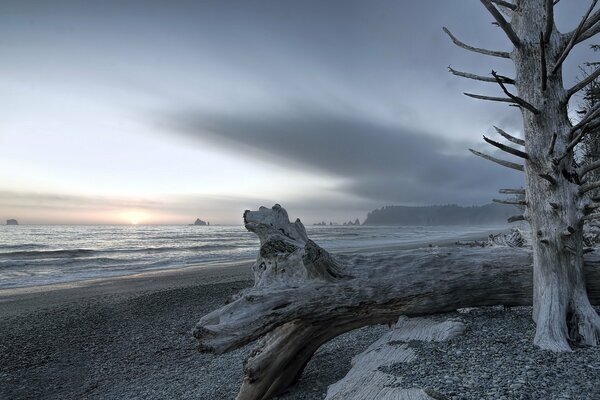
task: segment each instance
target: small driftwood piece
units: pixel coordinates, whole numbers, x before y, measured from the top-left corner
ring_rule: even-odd
[[[270,209],[265,208],[244,214],[246,227],[260,237],[261,251],[253,268],[255,275],[255,286],[240,293],[233,301],[201,318],[194,330],[200,350],[222,353],[259,340],[244,365],[245,377],[237,400],[266,400],[284,392],[297,380],[314,353],[322,344],[344,333],[366,325],[394,323],[400,315],[421,316],[449,312],[460,308],[498,305],[515,306],[532,304],[532,257],[531,250],[499,246],[482,248],[427,248],[395,252],[338,257],[340,262],[309,239],[300,221],[290,223],[284,209],[277,205]],[[585,272],[591,304],[600,304],[600,257],[592,253],[587,255]]]

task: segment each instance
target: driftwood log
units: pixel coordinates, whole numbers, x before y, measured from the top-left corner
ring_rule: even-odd
[[[301,222],[290,223],[286,211],[277,204],[271,209],[262,207],[257,211],[245,211],[244,218],[246,228],[259,236],[261,244],[260,253],[253,267],[256,285],[242,292],[230,303],[201,318],[193,332],[199,343],[199,350],[220,353],[229,351],[259,339],[244,365],[245,378],[237,400],[266,400],[286,391],[298,378],[314,353],[322,344],[343,333],[367,325],[395,322],[400,315],[421,316],[449,312],[460,308],[498,305],[515,306],[532,305],[532,253],[528,249],[504,247],[469,248],[441,247],[337,257],[338,261],[309,239]],[[585,272],[589,297],[594,305],[600,303],[600,258],[593,253],[586,255]]]

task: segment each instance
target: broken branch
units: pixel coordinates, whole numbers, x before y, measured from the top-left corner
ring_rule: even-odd
[[[443,27],[443,31],[449,36],[453,43],[462,48],[476,53],[492,56],[503,58],[510,58],[510,53],[508,52],[488,50],[488,49],[474,47],[466,44],[458,39],[445,27]]]
[[[516,5],[512,3],[506,2],[508,1],[496,0],[491,0],[491,2],[503,7],[507,8],[514,11],[515,9],[516,11]]]
[[[515,215],[517,216],[513,216],[507,219],[508,223],[519,222],[517,221],[522,221],[526,220],[525,216],[523,215]]]
[[[593,170],[600,168],[600,161],[596,161],[592,163],[584,166],[583,166],[577,171],[580,178],[582,178],[588,173]]]
[[[570,38],[565,48],[558,59],[553,68],[552,73],[554,75],[567,57],[574,45],[580,41],[579,37],[587,21],[589,16],[596,4],[598,0],[593,0],[589,8],[577,27],[574,32],[570,33]]]
[[[491,200],[496,203],[510,205],[512,205],[527,206],[527,202],[522,200],[508,200],[496,199]]]
[[[492,77],[488,77],[474,74],[460,71],[456,70],[449,66],[448,68],[449,72],[456,76],[462,77],[470,79],[488,82],[497,83],[496,79]],[[515,84],[514,80],[510,78],[502,76],[503,82],[509,84]]]
[[[600,76],[600,68],[598,68],[594,71],[584,79],[579,82],[576,84],[571,88],[567,90],[566,94],[566,98],[567,100],[571,97],[576,93],[584,88],[591,83]]]
[[[548,43],[551,35],[554,23],[553,2],[553,0],[546,0],[546,21],[545,30],[543,35],[544,41],[544,43]],[[542,46],[543,49],[546,46]]]
[[[491,0],[480,0],[481,2],[495,19],[499,26],[506,34],[516,48],[518,48],[521,46],[521,42],[517,35],[512,28],[512,27],[493,4]]]
[[[484,135],[483,138],[486,142],[501,150],[502,150],[508,153],[527,160],[529,158],[528,154],[522,151],[515,149],[511,147],[492,140],[488,138]]]
[[[514,95],[507,90],[499,75],[495,71],[491,71],[492,74],[504,92],[509,98],[513,100],[513,103],[517,104],[525,108],[535,114],[540,114],[540,111],[532,105],[523,99],[519,97]]]
[[[506,167],[509,168],[514,169],[518,171],[524,171],[524,166],[520,164],[515,163],[500,159],[485,154],[472,149],[469,149],[472,153],[480,157]]]
[[[495,126],[494,125],[495,130],[502,136],[509,141],[513,143],[518,145],[525,146],[525,140],[517,138],[509,134],[505,131],[502,129]]]
[[[590,191],[595,189],[600,188],[600,181],[595,181],[597,182],[593,182],[587,183],[581,186],[578,193],[581,196]]]
[[[525,195],[526,193],[525,189],[519,188],[521,189],[517,189],[505,188],[504,189],[500,189],[497,191],[501,194],[510,194]]]

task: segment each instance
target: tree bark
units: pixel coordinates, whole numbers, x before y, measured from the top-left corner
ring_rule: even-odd
[[[567,148],[572,139],[572,126],[567,113],[567,94],[563,87],[561,62],[570,45],[570,38],[559,33],[552,23],[550,37],[541,37],[540,33],[546,30],[545,0],[519,1],[518,9],[513,14],[512,25],[522,44],[511,53],[516,69],[515,86],[520,97],[541,111],[538,115],[522,108],[526,152],[529,157],[525,163],[525,174],[527,186],[527,208],[525,216],[531,225],[533,252],[533,317],[537,325],[534,343],[541,348],[556,351],[571,351],[567,340],[575,340],[587,345],[597,345],[600,331],[600,319],[587,298],[583,265],[583,214],[585,199],[579,193],[580,188],[572,153]],[[566,154],[562,158],[551,154]],[[550,71],[545,77],[544,71]]]

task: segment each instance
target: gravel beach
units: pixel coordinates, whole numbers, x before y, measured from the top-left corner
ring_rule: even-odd
[[[215,283],[220,273],[199,269],[186,272],[182,277],[169,274],[161,279],[149,277],[111,280],[100,285],[110,294],[100,295],[97,285],[45,291],[40,293],[0,296],[0,399],[234,399],[242,379],[242,362],[252,345],[220,356],[198,353],[191,329],[201,316],[219,307],[232,295],[253,284],[247,263],[242,267],[221,267],[221,273],[229,282]],[[322,399],[328,386],[343,377],[349,368],[352,356],[365,348],[383,333],[384,327],[371,327],[352,332],[333,341],[319,351],[303,376],[301,384],[282,399]],[[148,280],[140,285],[138,279]]]
[[[190,269],[54,287],[32,288],[0,292],[0,399],[234,399],[242,379],[242,363],[251,345],[223,355],[199,353],[190,331],[201,316],[219,307],[232,295],[252,284],[249,262],[235,265]],[[466,331],[462,336],[445,343],[410,342],[418,355],[417,361],[407,364],[398,364],[383,371],[398,377],[397,386],[424,388],[437,399],[600,399],[600,352],[592,348],[575,348],[572,353],[556,354],[540,351],[532,345],[534,328],[528,307],[505,310],[500,307],[467,310],[434,317],[438,319],[457,318],[466,324]],[[282,399],[324,399],[328,386],[344,377],[349,369],[352,357],[365,349],[389,328],[385,326],[374,326],[347,333],[330,342],[318,351],[299,381]]]

